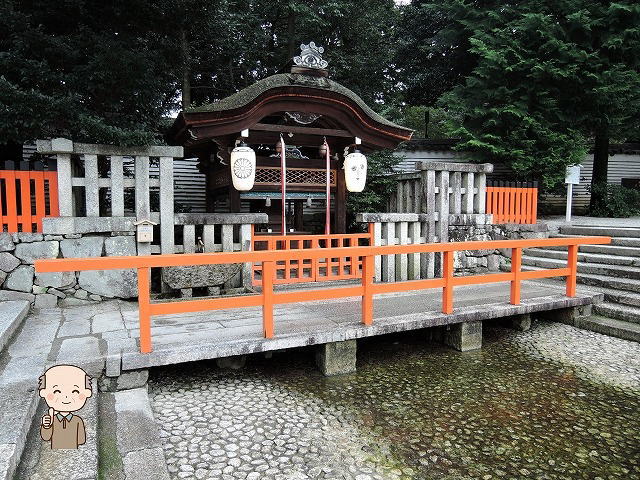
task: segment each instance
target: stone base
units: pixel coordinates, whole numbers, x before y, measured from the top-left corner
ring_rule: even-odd
[[[588,317],[592,315],[592,304],[586,305],[539,312],[537,315],[541,319],[563,323],[574,326],[578,326],[579,320]]]
[[[473,350],[480,349],[482,345],[482,321],[474,321],[448,325],[444,330],[442,339],[444,344],[462,352]]]
[[[146,387],[148,381],[149,373],[148,369],[142,369],[138,370],[134,370],[122,372],[118,377],[111,377],[105,376],[100,379],[99,386],[100,391],[106,391],[111,392],[134,389],[142,387]]]
[[[530,314],[522,314],[511,317],[507,319],[507,325],[511,328],[520,331],[526,331],[530,329],[532,320]]]
[[[234,370],[238,370],[244,367],[246,363],[247,355],[239,355],[237,356],[225,357],[216,359],[216,363],[219,368],[224,369]]]
[[[348,341],[336,342],[319,345],[316,354],[316,363],[321,371],[326,376],[331,376],[352,373],[356,371],[356,358],[357,344],[356,340],[346,340]]]

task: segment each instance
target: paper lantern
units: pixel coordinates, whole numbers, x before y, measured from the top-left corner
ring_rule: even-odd
[[[242,143],[231,151],[230,166],[233,184],[235,189],[239,191],[247,191],[252,189],[255,181],[256,165],[256,156],[254,150],[244,143]]]
[[[362,192],[366,184],[367,168],[367,159],[360,151],[356,150],[355,151],[347,155],[344,161],[345,179],[346,187],[349,192]]]

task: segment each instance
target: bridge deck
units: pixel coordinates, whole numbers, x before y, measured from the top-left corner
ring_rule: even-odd
[[[262,335],[262,316],[260,307],[175,315],[154,316],[152,322],[153,353],[139,354],[137,341],[127,341],[119,352],[122,371],[192,361],[326,343],[476,320],[484,320],[514,315],[590,304],[599,299],[598,294],[583,291],[573,298],[564,297],[564,288],[545,285],[532,281],[524,281],[522,285],[522,301],[520,305],[509,305],[509,283],[456,287],[454,314],[441,314],[441,292],[436,289],[403,293],[377,295],[374,304],[374,322],[370,328],[361,323],[360,298],[349,298],[274,306],[275,338],[266,340]],[[126,310],[121,313],[124,320],[122,329],[114,335],[134,339],[138,337],[138,310]],[[107,337],[113,337],[115,332],[108,332]]]
[[[274,306],[275,339],[263,339],[261,308],[247,308],[176,315],[156,316],[152,318],[152,333],[153,351],[147,355],[139,353],[138,307],[136,302],[112,301],[91,305],[73,306],[32,312],[9,348],[10,352],[24,350],[25,356],[44,348],[41,353],[49,364],[70,363],[84,367],[92,375],[98,375],[106,366],[107,376],[118,376],[122,371],[244,354],[326,343],[476,320],[484,320],[514,315],[590,304],[601,300],[603,295],[581,288],[573,299],[564,296],[564,286],[544,284],[533,281],[523,281],[521,305],[509,305],[509,283],[456,287],[454,313],[450,315],[441,314],[441,291],[434,289],[397,294],[376,295],[373,326],[367,327],[361,323],[360,298],[350,298]]]

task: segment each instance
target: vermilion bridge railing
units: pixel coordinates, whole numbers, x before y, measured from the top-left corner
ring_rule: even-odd
[[[356,255],[318,258],[286,259],[276,262],[273,280],[274,284],[287,284],[296,283],[343,280],[361,278],[362,258]],[[368,233],[352,234],[289,235],[257,235],[252,232],[252,250],[256,251],[293,250],[302,250],[367,246],[373,246],[373,226],[369,225]],[[262,283],[263,274],[261,263],[253,263],[252,268],[252,284],[259,287]]]
[[[608,237],[578,237],[574,238],[560,238],[420,244],[405,245],[258,251],[223,253],[177,254],[139,256],[37,260],[34,265],[37,273],[137,268],[141,353],[152,352],[151,337],[151,316],[233,308],[262,306],[264,338],[274,338],[273,305],[349,297],[361,297],[362,324],[369,326],[373,321],[373,296],[377,294],[436,288],[442,288],[442,313],[453,314],[453,290],[455,286],[505,282],[510,282],[510,304],[519,304],[521,280],[554,277],[566,277],[566,296],[573,297],[576,293],[577,261],[578,246],[584,244],[607,244],[612,240]],[[206,299],[150,303],[150,268],[161,267],[240,263],[261,262],[263,275],[262,290],[259,294]],[[275,293],[273,289],[273,281],[276,263],[288,260],[321,259],[328,257],[358,256],[363,258],[362,280],[360,285],[321,289],[288,291]],[[388,283],[374,283],[374,256],[379,255],[422,253],[443,251],[443,276],[439,278]],[[512,249],[510,272],[454,277],[453,272],[454,251],[506,249]],[[568,246],[567,267],[522,272],[521,267],[522,248]]]

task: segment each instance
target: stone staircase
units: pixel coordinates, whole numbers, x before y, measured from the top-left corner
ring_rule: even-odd
[[[559,232],[550,237],[597,236],[601,235],[613,237],[610,245],[585,245],[579,247],[577,282],[604,294],[605,301],[594,306],[594,315],[581,321],[581,327],[609,335],[640,342],[640,228],[607,227],[595,226],[561,226]],[[523,270],[535,270],[553,268],[561,268],[566,266],[567,252],[566,246],[524,249],[522,260]]]

